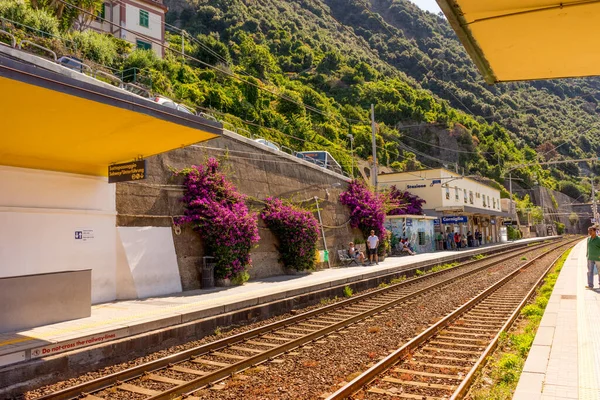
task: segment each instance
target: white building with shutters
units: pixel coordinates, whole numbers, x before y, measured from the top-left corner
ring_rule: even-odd
[[[496,242],[500,240],[499,232],[504,218],[509,216],[507,212],[502,210],[502,204],[499,190],[483,183],[442,168],[426,170],[378,175],[378,189],[385,189],[395,185],[399,190],[405,191],[418,196],[427,202],[423,206],[424,215],[438,218],[436,222],[437,231],[445,232],[451,230],[466,235],[470,230],[473,234],[476,230],[482,233],[484,243],[489,242]]]
[[[167,8],[161,0],[105,0],[98,17],[91,23],[90,27],[95,30],[108,33],[132,43],[135,47],[143,49],[152,49],[161,59],[164,55],[165,35],[164,25]]]

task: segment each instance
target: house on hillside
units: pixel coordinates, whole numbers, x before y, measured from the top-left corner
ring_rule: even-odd
[[[165,15],[168,9],[164,4],[162,0],[105,0],[97,18],[90,23],[90,28],[100,32],[105,32],[130,42],[140,49],[152,49],[161,59],[164,55],[165,35]]]

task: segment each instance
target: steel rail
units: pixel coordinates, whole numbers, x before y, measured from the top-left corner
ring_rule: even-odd
[[[520,303],[506,322],[495,336],[479,358],[475,364],[467,374],[464,379],[450,398],[450,400],[455,400],[463,397],[468,391],[479,370],[484,366],[488,357],[497,347],[502,334],[509,331],[515,321],[519,316],[521,311],[535,294],[537,290],[542,284],[552,269],[563,255],[573,248],[569,248],[556,258],[537,281]]]
[[[243,341],[259,337],[264,334],[287,327],[292,326],[299,322],[330,313],[345,307],[381,296],[392,294],[396,291],[430,279],[436,277],[483,262],[484,265],[458,275],[374,308],[310,334],[240,362],[218,371],[218,375],[212,374],[201,377],[187,383],[202,386],[212,381],[217,381],[231,374],[268,359],[323,336],[340,328],[407,301],[426,292],[448,284],[498,264],[506,260],[505,256],[509,255],[513,258],[525,253],[545,247],[549,243],[542,243],[536,246],[527,247],[527,245],[495,254],[485,260],[475,260],[466,262],[456,267],[436,272],[412,279],[340,302],[301,314],[261,327],[156,360],[122,371],[118,372],[56,392],[40,397],[36,400],[64,400],[76,398],[83,393],[94,393],[113,386],[119,383],[141,377],[144,373],[157,371],[174,364],[198,357]],[[169,398],[174,395],[173,390],[180,387],[176,386],[168,391],[164,397],[151,397],[146,400],[164,398]],[[182,394],[189,390],[186,385],[186,389],[177,390],[177,394]],[[489,261],[497,258],[503,258],[497,261]],[[401,272],[410,272],[410,268]],[[433,263],[429,266],[433,266],[440,263]]]
[[[299,347],[304,344],[313,341],[330,333],[346,327],[366,318],[394,307],[401,303],[407,302],[428,292],[456,282],[460,279],[470,276],[505,261],[505,260],[489,263],[483,266],[454,277],[450,279],[434,284],[365,312],[333,324],[315,332],[284,344],[282,346],[248,358],[230,366],[172,388],[146,399],[147,400],[162,400],[171,399],[179,395],[190,396],[197,390],[207,385],[218,381],[231,375],[272,358],[278,355]],[[544,253],[534,259],[534,260],[547,254]],[[518,257],[522,252],[517,255],[513,255],[511,258]],[[517,271],[523,268],[519,267]]]
[[[477,296],[439,321],[392,353],[328,397],[325,400],[338,400],[347,398],[362,389],[383,373],[388,370],[410,353],[414,352],[418,348],[438,333],[472,309],[502,287],[509,281],[516,277],[524,269],[548,254],[547,253],[537,256],[489,287]],[[536,284],[538,285],[559,258],[559,255],[553,262]],[[518,309],[509,317],[513,322],[518,316]],[[536,285],[529,291],[527,296],[531,296],[537,287]],[[577,239],[566,243],[562,246],[571,246],[573,242],[581,240]],[[492,343],[486,349],[485,354],[489,354],[492,348]],[[469,380],[473,379],[475,372],[470,370],[469,376]],[[483,361],[483,356],[481,356],[477,365],[479,367]],[[527,303],[525,298],[519,305],[521,306]],[[504,324],[503,329],[510,326],[508,322]],[[464,391],[468,386],[466,385],[459,390]],[[496,335],[498,339],[500,334]]]

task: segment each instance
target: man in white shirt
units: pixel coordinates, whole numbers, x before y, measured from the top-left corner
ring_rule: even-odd
[[[377,265],[378,265],[378,258],[377,251],[379,243],[379,239],[378,238],[375,234],[375,230],[371,230],[370,235],[367,239],[369,260],[370,264],[372,264],[373,258],[374,258]]]

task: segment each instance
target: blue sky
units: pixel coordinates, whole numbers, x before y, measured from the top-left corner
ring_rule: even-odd
[[[432,12],[435,14],[439,13],[441,11],[435,0],[409,0],[416,4],[422,9]]]

